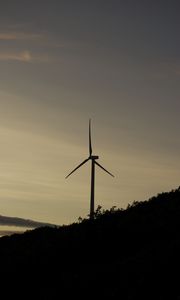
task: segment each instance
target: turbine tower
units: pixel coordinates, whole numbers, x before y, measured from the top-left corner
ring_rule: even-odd
[[[95,184],[95,164],[107,173],[113,177],[115,176],[108,171],[96,161],[99,159],[99,156],[95,155],[92,155],[92,150],[91,133],[91,118],[89,121],[89,157],[86,159],[74,169],[66,176],[66,179],[73,173],[83,165],[90,160],[91,160],[91,188],[90,205],[90,219],[93,219],[94,217],[94,202]]]

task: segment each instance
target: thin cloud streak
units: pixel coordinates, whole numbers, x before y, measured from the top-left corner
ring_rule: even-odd
[[[0,52],[0,61],[13,61],[29,63],[33,62],[40,63],[44,63],[53,62],[53,59],[47,55],[45,54],[40,54],[36,55],[31,53],[30,51],[26,50],[27,51],[17,52]]]
[[[41,34],[26,33],[22,32],[1,32],[0,35],[0,40],[7,40],[11,41],[16,40],[32,40],[41,38],[44,36]]]
[[[11,52],[13,53],[3,53],[5,52],[0,53],[0,61],[14,61],[27,62],[31,62],[33,59],[31,53],[28,51],[22,51],[24,52],[16,53]]]
[[[15,42],[35,42],[37,46],[37,43],[46,47],[55,48],[63,48],[67,46],[68,46],[72,47],[71,43],[63,41],[61,42],[57,42],[57,38],[47,32],[44,31],[40,33],[31,33],[20,31],[3,31],[5,32],[0,32],[0,42],[7,41],[14,43]]]
[[[39,222],[27,219],[20,218],[14,217],[9,217],[0,215],[0,225],[3,226],[15,226],[20,227],[35,228],[45,226],[57,226],[49,223]]]
[[[52,36],[48,36],[50,35],[46,32],[38,33],[28,33],[21,31],[17,32],[9,31],[11,32],[6,31],[2,32],[1,30],[0,35],[0,43],[4,43],[8,41],[8,42],[12,43],[13,47],[18,45],[19,50],[21,46],[22,51],[18,50],[19,51],[13,50],[12,52],[7,49],[2,52],[0,50],[0,61],[13,61],[26,62],[47,63],[56,61],[60,61],[59,60],[58,56],[54,57],[50,56],[46,53],[48,48],[49,49],[54,49],[63,48],[67,45],[63,42],[57,42],[57,40]],[[31,47],[34,46],[36,50],[35,51],[37,52],[32,54],[27,48]],[[47,50],[43,53],[38,50],[38,46],[42,47]]]

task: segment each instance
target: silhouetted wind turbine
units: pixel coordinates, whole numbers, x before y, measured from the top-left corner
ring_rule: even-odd
[[[89,157],[86,159],[80,164],[71,172],[66,176],[66,179],[79,168],[83,165],[90,160],[91,160],[91,188],[90,205],[90,219],[93,219],[94,217],[94,201],[95,183],[95,164],[107,173],[113,177],[115,176],[108,171],[95,160],[99,159],[99,156],[93,155],[92,156],[92,151],[91,134],[91,120],[89,120]]]

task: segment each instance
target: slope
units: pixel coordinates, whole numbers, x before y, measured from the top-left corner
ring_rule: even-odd
[[[180,299],[179,282],[178,276],[180,264],[180,188],[170,192],[160,194],[145,202],[135,202],[125,210],[121,209],[113,209],[109,211],[103,211],[97,210],[95,220],[86,220],[66,226],[54,228],[46,227],[38,228],[20,235],[15,234],[9,237],[0,238],[0,247],[1,279],[2,286],[1,291],[6,293],[6,298],[18,296],[19,299],[71,299],[75,298],[84,299],[145,299]],[[12,289],[8,288],[11,284]]]

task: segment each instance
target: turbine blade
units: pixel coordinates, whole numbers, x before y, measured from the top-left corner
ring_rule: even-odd
[[[70,172],[65,178],[66,179],[79,168],[86,163],[89,159],[89,158],[85,160],[74,169],[72,169],[74,170]]]
[[[97,162],[96,160],[95,163],[97,165],[106,172],[113,177],[115,176],[112,174],[103,167],[98,163]]]
[[[91,136],[91,118],[89,121],[89,156],[93,155],[92,154],[92,149]]]

